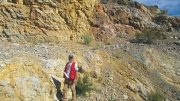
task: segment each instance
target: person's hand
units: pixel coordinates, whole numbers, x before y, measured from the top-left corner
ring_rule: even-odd
[[[74,79],[78,80],[79,76],[77,72],[76,74],[76,78]]]
[[[74,63],[78,64],[77,60],[74,59],[73,62],[76,62]]]

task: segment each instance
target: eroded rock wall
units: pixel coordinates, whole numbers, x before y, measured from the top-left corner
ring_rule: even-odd
[[[0,32],[1,40],[6,40],[14,42],[38,42],[61,41],[69,40],[78,41],[82,41],[82,36],[86,34],[94,35],[94,39],[102,41],[118,35],[119,33],[122,34],[128,38],[134,37],[134,34],[147,28],[155,28],[159,30],[166,31],[179,31],[179,18],[175,17],[161,16],[161,10],[158,9],[158,7],[152,7],[146,6],[137,2],[124,0],[125,1],[110,1],[105,4],[101,1],[97,0],[56,0],[58,1],[52,0],[41,0],[31,1],[26,0],[22,1],[16,1],[20,3],[13,3],[2,1],[7,3],[1,3],[0,11]]]
[[[30,1],[29,4],[27,0],[27,5],[22,5],[10,3],[1,4],[0,11],[1,9],[0,16],[0,33],[1,39],[6,38],[10,41],[25,41],[30,42],[36,40],[41,42],[42,41],[50,41],[54,40],[58,41],[65,40],[70,40],[69,36],[72,36],[74,41],[76,41],[81,40],[81,36],[85,34],[91,34],[89,21],[93,15],[93,11],[96,0],[68,0],[64,1],[60,0],[61,1]]]

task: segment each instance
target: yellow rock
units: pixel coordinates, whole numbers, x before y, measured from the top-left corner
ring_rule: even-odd
[[[21,60],[20,61],[22,62],[18,62],[16,59],[16,63],[12,63],[8,64],[1,70],[0,71],[0,99],[4,101],[12,101],[10,100],[17,101],[21,100],[26,101],[26,100],[43,101],[54,101],[55,97],[55,87],[54,89],[53,84],[51,81],[50,77],[42,70],[41,66],[37,65],[35,62],[31,61],[30,61],[31,63],[30,64],[25,61]]]

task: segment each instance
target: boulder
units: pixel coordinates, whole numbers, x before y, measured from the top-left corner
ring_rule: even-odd
[[[17,101],[21,100],[28,101],[26,100],[45,101],[53,101],[56,99],[55,94],[55,88],[53,83],[52,82],[50,77],[42,70],[41,66],[37,65],[36,66],[36,62],[32,62],[29,58],[29,60],[24,59],[25,61],[22,60],[18,61],[20,59],[16,59],[16,61],[17,62],[12,62],[9,64],[5,65],[0,71],[0,93],[1,99],[4,99],[4,101],[8,101],[12,100]]]

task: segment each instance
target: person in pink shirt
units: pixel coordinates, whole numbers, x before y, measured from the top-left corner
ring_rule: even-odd
[[[75,89],[76,85],[77,77],[78,66],[76,61],[75,63],[74,56],[73,55],[69,55],[68,58],[69,60],[66,65],[64,71],[64,76],[65,80],[64,83],[64,87],[63,91],[64,89],[63,93],[64,91],[63,101],[67,101],[67,94],[68,88],[71,88],[72,92],[72,101],[76,101],[76,87]]]

